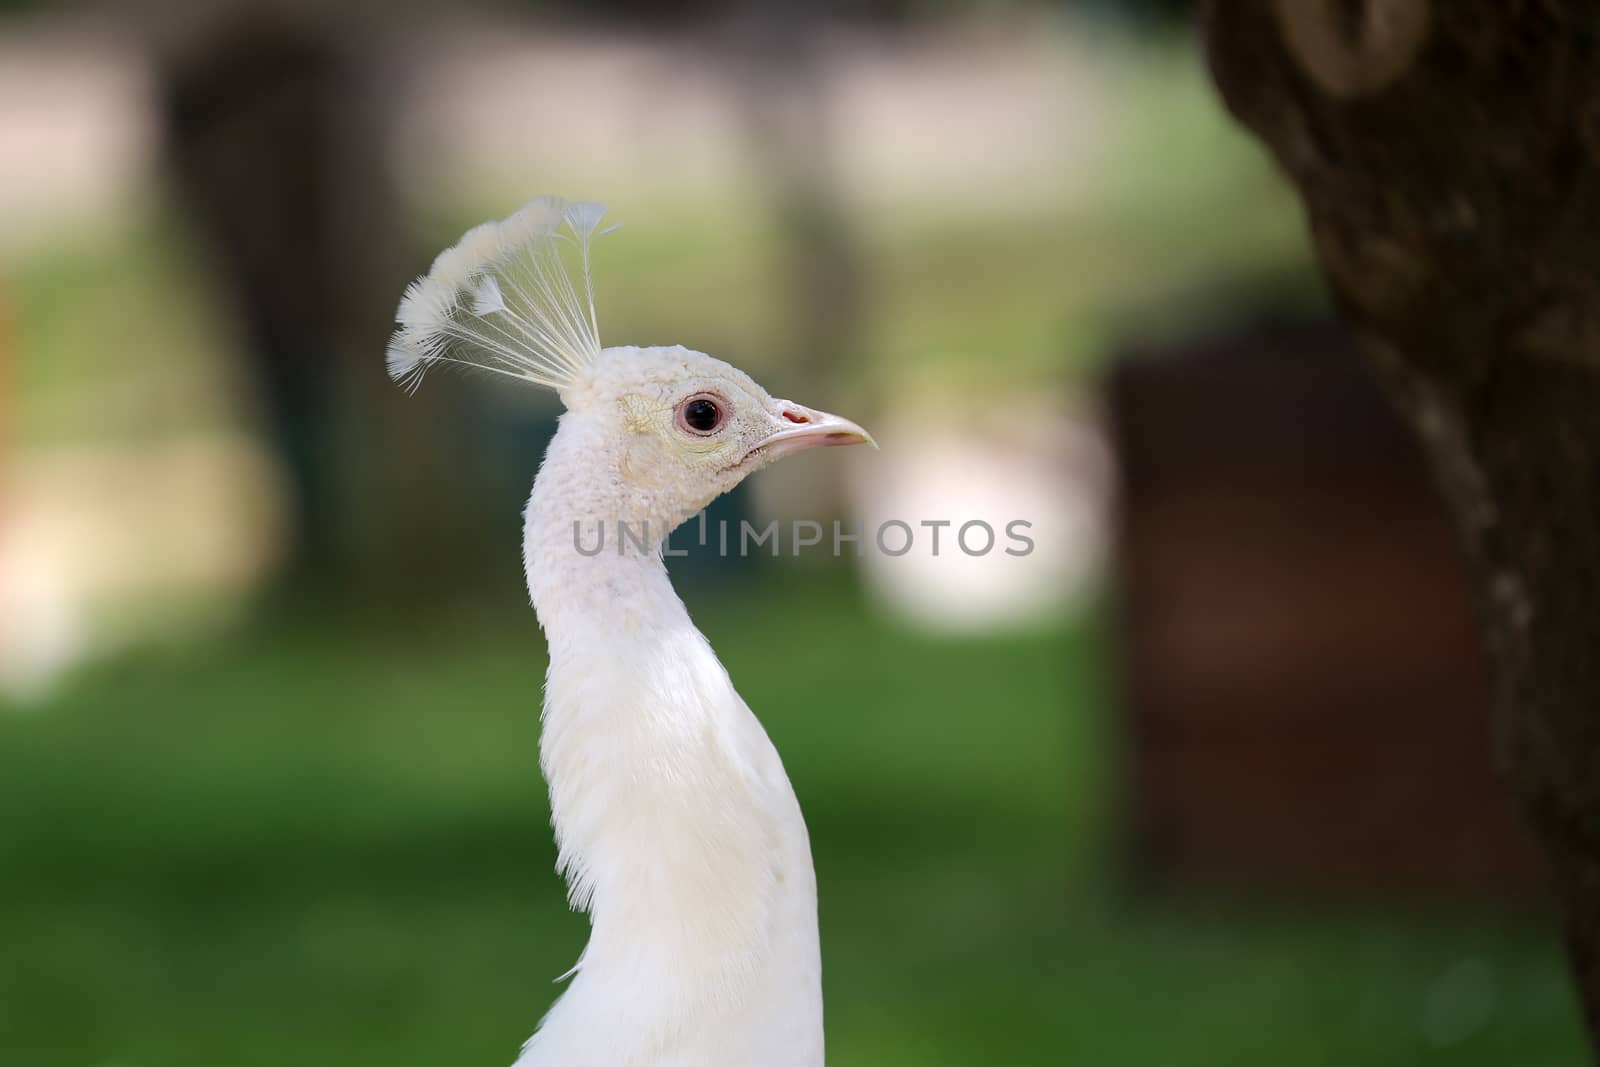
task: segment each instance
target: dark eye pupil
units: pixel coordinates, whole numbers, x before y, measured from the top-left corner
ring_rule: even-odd
[[[684,421],[692,429],[699,432],[708,432],[716,428],[720,418],[719,409],[713,401],[701,398],[689,401],[684,410]]]

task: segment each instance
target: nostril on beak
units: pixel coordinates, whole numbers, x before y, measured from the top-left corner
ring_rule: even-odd
[[[789,422],[797,424],[806,424],[811,422],[810,416],[805,412],[793,409],[785,409],[782,416]]]

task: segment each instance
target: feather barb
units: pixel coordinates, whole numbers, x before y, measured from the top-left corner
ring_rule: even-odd
[[[414,390],[428,369],[438,364],[473,368],[564,391],[584,376],[601,350],[591,277],[590,246],[593,239],[617,227],[599,228],[605,205],[546,196],[529,202],[507,219],[478,225],[436,258],[428,273],[410,284],[395,315],[398,326],[387,348],[388,374],[403,387]]]

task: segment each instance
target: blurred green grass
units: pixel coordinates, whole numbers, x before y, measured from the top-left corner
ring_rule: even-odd
[[[0,717],[0,1062],[47,1065],[507,1064],[558,989],[549,982],[577,957],[586,924],[568,913],[555,875],[535,746],[542,646],[531,613],[486,611],[378,627],[297,613],[208,648],[147,654],[96,668],[43,709]],[[1557,952],[1541,929],[1514,923],[1124,900],[1106,863],[1108,741],[1101,628],[1091,623],[1015,637],[961,641],[915,636],[874,619],[849,586],[750,579],[737,594],[691,599],[699,619],[782,751],[809,818],[821,885],[830,1060],[836,1067],[997,1064],[1566,1064],[1582,1059],[1578,1031]],[[1453,1045],[1429,1044],[1443,979],[1464,960],[1479,960],[1492,977],[1492,1000],[1479,1026]]]

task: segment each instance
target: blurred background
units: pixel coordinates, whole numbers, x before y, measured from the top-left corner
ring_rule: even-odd
[[[819,454],[769,470],[714,507],[712,519],[1030,521],[1030,555],[911,552],[674,560],[678,587],[783,754],[810,823],[820,883],[830,1062],[837,1067],[997,1064],[1560,1064],[1583,1054],[1537,860],[1493,782],[1483,679],[1452,544],[1411,446],[1392,422],[1323,301],[1292,197],[1211,93],[1182,2],[786,2],[398,3],[0,1],[0,1063],[46,1065],[509,1064],[586,937],[555,876],[536,743],[544,645],[520,583],[519,512],[557,411],[553,397],[440,374],[407,398],[383,377],[383,350],[401,288],[466,228],[544,192],[606,201],[625,227],[596,247],[601,337],[613,343],[684,343],[739,363],[777,394],[851,415],[877,432],[882,452]]]

